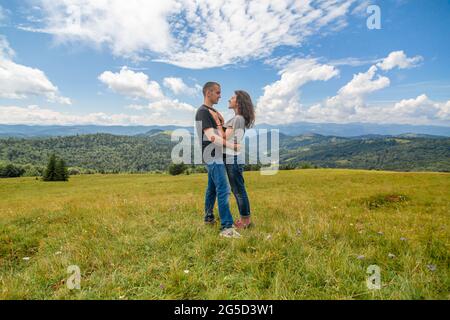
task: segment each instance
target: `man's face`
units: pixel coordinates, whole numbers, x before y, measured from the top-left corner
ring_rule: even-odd
[[[208,92],[208,96],[211,102],[211,103],[216,104],[218,103],[221,97],[221,87],[216,85]]]

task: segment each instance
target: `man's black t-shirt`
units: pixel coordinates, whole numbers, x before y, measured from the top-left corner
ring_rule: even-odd
[[[202,154],[204,154],[205,149],[207,146],[211,144],[211,143],[206,137],[204,133],[204,130],[211,128],[217,129],[217,125],[207,106],[203,105],[197,110],[197,111],[195,119],[196,123],[196,127],[197,133],[199,138],[201,138],[202,146]],[[213,150],[211,156],[215,158],[215,150]]]

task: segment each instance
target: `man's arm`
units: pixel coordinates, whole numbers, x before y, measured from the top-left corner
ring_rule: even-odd
[[[227,141],[221,136],[216,134],[213,128],[209,128],[204,130],[204,132],[209,141],[219,146],[224,146],[230,149],[237,151],[239,151],[241,146],[238,144],[231,143]]]

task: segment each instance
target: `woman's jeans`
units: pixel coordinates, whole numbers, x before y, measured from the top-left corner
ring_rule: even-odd
[[[244,175],[243,177],[244,168],[244,164],[238,164],[238,157],[234,155],[234,157],[226,159],[226,157],[224,160],[229,181],[232,191],[236,199],[239,210],[241,217],[250,217],[250,205],[248,197],[245,186]]]
[[[213,212],[216,196],[218,200],[218,208],[221,225],[221,230],[233,227],[233,218],[230,211],[229,202],[230,188],[227,179],[227,175],[225,165],[224,163],[211,162],[206,164],[206,166],[208,173],[208,184],[205,197],[205,222],[215,221]]]

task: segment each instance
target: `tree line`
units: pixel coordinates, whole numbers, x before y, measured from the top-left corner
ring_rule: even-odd
[[[0,176],[43,176],[50,157],[53,153],[65,160],[69,175],[86,174],[95,174],[142,173],[147,172],[160,173],[171,172],[171,152],[176,143],[171,141],[170,134],[161,133],[148,136],[116,136],[108,134],[82,135],[63,137],[22,139],[18,138],[0,138]],[[280,170],[286,170],[300,168],[337,168],[412,171],[437,171],[446,172],[450,171],[450,138],[404,138],[398,137],[356,138],[329,137],[317,135],[304,135],[296,137],[280,135]],[[205,172],[204,165],[187,165],[181,172],[186,174]],[[248,165],[245,170],[259,170],[260,165]]]
[[[43,181],[68,181],[70,175],[64,159],[58,157],[54,154],[52,154],[48,161],[47,167],[41,172],[37,172],[36,176],[41,176]],[[0,164],[0,178],[11,178],[20,177],[24,175],[26,171],[22,166],[18,166],[10,163],[8,164]]]

